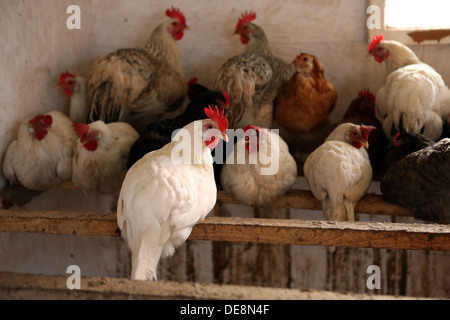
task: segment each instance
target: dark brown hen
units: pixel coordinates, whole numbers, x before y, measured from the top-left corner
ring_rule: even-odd
[[[450,139],[444,139],[436,143],[426,146],[430,141],[425,140],[421,135],[406,133],[402,133],[395,138],[393,142],[396,155],[389,154],[390,165],[388,170],[381,182],[380,186],[383,196],[386,201],[410,208],[414,210],[414,217],[427,221],[446,224],[450,223]],[[400,157],[405,153],[410,153],[402,158]]]

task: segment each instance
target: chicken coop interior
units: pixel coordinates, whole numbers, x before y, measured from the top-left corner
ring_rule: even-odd
[[[347,109],[364,88],[375,94],[385,83],[388,63],[378,63],[368,51],[375,30],[368,30],[369,6],[385,1],[323,0],[281,0],[216,1],[108,0],[46,0],[32,1],[0,1],[0,91],[2,115],[0,119],[0,158],[1,164],[23,121],[55,110],[69,116],[71,100],[57,85],[61,74],[67,71],[88,80],[96,61],[119,49],[143,47],[153,30],[167,18],[166,10],[173,6],[183,11],[188,28],[178,41],[181,69],[187,81],[195,77],[199,84],[214,90],[220,69],[231,57],[244,53],[246,46],[234,32],[239,19],[244,12],[256,12],[253,22],[263,29],[274,56],[290,64],[303,53],[316,57],[323,66],[325,78],[335,87],[337,99],[328,116],[328,123],[319,129],[295,135],[287,144],[297,166],[295,182],[269,205],[251,207],[219,185],[215,205],[203,221],[196,224],[186,241],[176,248],[173,255],[160,260],[157,266],[157,282],[132,280],[132,254],[117,223],[118,194],[101,194],[83,191],[68,179],[57,186],[43,190],[33,190],[19,184],[12,184],[2,171],[0,176],[0,299],[161,299],[357,299],[450,298],[450,228],[448,224],[431,222],[416,218],[413,209],[387,201],[379,190],[382,176],[374,171],[366,191],[355,207],[355,221],[328,221],[320,202],[313,193],[306,177],[305,162],[336,125],[341,123]],[[448,86],[450,82],[448,30],[427,41],[410,39],[406,44],[419,59],[433,68]],[[79,266],[81,277],[81,290],[69,290],[66,284],[69,275],[68,266]],[[379,287],[369,287],[370,266],[379,266]],[[449,207],[449,180],[438,188],[445,207]],[[182,107],[174,112],[165,112],[164,120],[179,115],[190,100],[183,95]],[[67,9],[74,5],[79,8],[78,20],[70,20],[75,12]],[[161,197],[149,206],[154,205],[170,201]],[[73,21],[77,21],[80,28],[68,28]],[[21,157],[34,157],[31,149]],[[450,110],[450,92],[446,110]],[[271,120],[278,113],[270,111]],[[450,160],[447,150],[447,167]]]

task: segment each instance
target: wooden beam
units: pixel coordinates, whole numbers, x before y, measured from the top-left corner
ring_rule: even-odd
[[[386,202],[380,195],[366,194],[358,203],[355,208],[355,213],[363,213],[380,215],[403,216],[413,216],[413,211],[410,209]],[[314,196],[311,191],[307,190],[291,189],[283,196],[269,206],[272,207],[298,209],[322,211],[323,210],[321,204]],[[239,203],[234,196],[224,191],[220,190],[218,192],[217,201],[221,203],[239,204]],[[66,190],[77,190],[70,181],[66,181],[59,187]]]
[[[441,250],[450,251],[450,226],[444,225],[391,223],[377,222],[344,222],[314,221],[295,219],[267,219],[245,218],[231,218],[211,217],[195,227],[189,239],[198,240],[240,242],[249,242],[281,244],[331,246],[344,247],[364,247],[375,248],[408,249],[415,250],[420,249]]]
[[[186,282],[161,282],[138,281],[120,278],[86,277],[81,277],[80,289],[68,290],[66,283],[68,276],[58,275],[40,275],[0,272],[0,299],[4,300],[21,299],[37,299],[41,300],[70,299],[102,299],[113,300],[117,299],[136,300],[140,299],[167,300],[243,300],[358,300],[393,300],[418,299],[420,298],[378,295],[354,294],[347,294],[325,291],[319,291],[313,290],[303,291],[295,289],[273,288],[250,286],[226,285],[196,283]]]
[[[204,222],[195,226],[189,238],[191,240],[243,242],[346,247],[363,247],[418,250],[422,249],[450,251],[450,225],[389,223],[379,222],[344,222],[312,221],[296,219],[275,219],[208,217]],[[0,210],[0,232],[22,232],[95,236],[119,236],[120,232],[117,225],[115,214],[111,214],[88,212],[59,212],[11,210]]]
[[[355,208],[355,213],[362,213],[382,215],[403,216],[413,216],[413,211],[410,209],[392,204],[384,201],[381,195],[367,194],[359,201]],[[270,207],[289,208],[293,209],[316,210],[321,211],[323,210],[321,204],[314,196],[311,191],[305,190],[291,189],[284,196],[278,199],[270,205]],[[218,191],[218,202],[222,203],[239,204],[239,203],[234,196],[224,191]]]

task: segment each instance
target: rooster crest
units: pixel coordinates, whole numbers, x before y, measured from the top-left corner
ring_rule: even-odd
[[[381,33],[380,35],[376,35],[372,40],[372,41],[369,46],[369,52],[371,52],[375,47],[377,45],[383,40],[384,40],[384,37]]]
[[[252,11],[247,12],[246,10],[241,16],[237,23],[236,30],[240,28],[244,23],[248,23],[251,22],[256,19],[256,13]]]
[[[213,121],[217,123],[219,127],[222,132],[226,132],[226,131],[228,127],[228,122],[226,114],[224,117],[224,110],[222,109],[221,113],[216,105],[213,110],[210,104],[208,107],[204,109],[205,114]]]
[[[179,9],[172,6],[171,9],[167,9],[166,12],[166,16],[167,16],[174,19],[178,19],[182,25],[186,25],[186,20],[184,15]]]

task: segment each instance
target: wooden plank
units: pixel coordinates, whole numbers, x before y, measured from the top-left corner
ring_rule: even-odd
[[[366,194],[358,203],[355,208],[355,213],[363,213],[380,215],[403,216],[413,216],[413,211],[410,209],[386,202],[383,200],[382,196],[373,194]],[[283,196],[269,206],[273,208],[286,208],[322,211],[321,203],[315,198],[311,191],[307,190],[291,189]],[[234,196],[220,189],[218,192],[217,200],[222,203],[239,204],[239,203]],[[66,190],[77,190],[70,181],[66,181],[59,187]]]
[[[40,275],[0,272],[0,300],[25,299],[53,299],[90,299],[102,299],[113,300],[117,299],[136,300],[140,299],[191,300],[316,300],[417,300],[421,298],[359,294],[346,294],[334,292],[313,290],[303,291],[295,289],[274,288],[250,286],[224,285],[195,283],[189,282],[158,282],[140,281],[118,278],[86,277],[80,277],[80,289],[69,290],[66,284],[68,276],[58,275]]]
[[[312,221],[293,219],[286,220],[278,219],[232,218],[211,217],[195,227],[191,234],[190,239],[197,240],[268,243],[279,244],[310,245],[346,247],[362,247],[418,250],[418,249],[441,250],[450,251],[450,226],[444,225],[418,224],[389,223],[379,222],[346,222]]]
[[[363,247],[417,250],[421,249],[438,250],[450,250],[450,226],[446,225],[424,224],[412,224],[373,222],[346,222],[312,221],[293,219],[273,219],[217,217],[208,217],[204,222],[195,226],[189,238],[191,240],[244,242],[347,247]],[[24,232],[54,234],[65,234],[95,236],[119,236],[120,232],[117,225],[115,214],[111,214],[87,212],[60,212],[9,210],[0,210],[0,232]]]
[[[55,211],[38,211],[16,210],[0,210],[0,232],[21,233],[32,233],[55,234],[90,236],[120,236],[120,231],[117,224],[115,213],[81,212]]]
[[[355,208],[355,213],[362,213],[382,215],[403,216],[413,216],[413,210],[386,202],[385,202],[381,196],[372,194],[367,194],[359,201]],[[322,211],[321,203],[315,198],[311,191],[305,190],[291,189],[284,196],[278,199],[269,207],[288,208],[294,209],[315,210]],[[218,194],[217,198],[220,203],[240,204],[239,203],[234,196],[224,191],[218,191]]]

